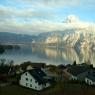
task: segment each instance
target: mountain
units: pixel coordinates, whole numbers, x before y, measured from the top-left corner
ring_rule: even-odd
[[[32,42],[34,38],[35,40],[36,36],[32,36],[28,35],[18,34],[5,32],[0,32],[0,43],[8,42],[19,43],[28,42]]]
[[[71,47],[77,47],[75,46],[80,47],[94,47],[95,45],[95,33],[93,32],[89,32],[88,30],[84,29],[74,29],[68,30],[69,29],[62,31],[57,31],[41,34],[39,35],[37,40],[35,40],[35,43],[39,44],[37,43],[43,44],[47,46],[57,46],[62,47],[66,46]]]
[[[85,48],[90,48],[95,49],[95,25],[94,23],[90,23],[82,21],[77,17],[73,15],[69,15],[62,23],[58,25],[59,27],[57,28],[60,28],[53,31],[41,33],[40,34],[36,36],[30,35],[16,34],[14,33],[0,32],[0,42],[21,42],[25,43],[27,42],[32,43],[38,45],[45,46],[54,47],[58,47],[62,48],[64,47]],[[59,26],[60,25],[62,26]]]
[[[60,31],[60,27],[59,26],[59,30],[55,31],[53,31],[45,33],[41,33],[38,37],[39,38],[35,40],[35,44],[44,44],[44,46],[50,46],[63,47],[65,46],[70,47],[74,47],[85,48],[83,47],[88,48],[94,48],[95,46],[95,26],[94,24],[80,21],[78,18],[72,15],[70,15],[70,17],[69,15],[63,23],[63,25],[64,29]]]

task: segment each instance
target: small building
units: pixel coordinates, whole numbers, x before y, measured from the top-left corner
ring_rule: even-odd
[[[34,68],[30,65],[28,65],[26,69],[26,70],[30,70]]]
[[[26,72],[22,73],[19,81],[19,84],[22,86],[36,90],[38,90],[39,91],[44,89],[45,88],[49,87],[51,85],[49,81],[49,79],[45,73],[39,68],[33,68],[33,69],[25,71]]]
[[[86,66],[76,65],[77,66],[72,66],[66,69],[65,72],[68,76],[70,80],[75,80],[84,81],[85,80],[85,76],[87,76],[89,69],[90,71],[90,66]]]
[[[18,75],[24,72],[20,66],[16,71],[17,76]]]
[[[87,83],[89,85],[95,85],[95,70],[88,72],[88,74],[85,79],[85,83]]]
[[[56,81],[63,81],[64,77],[63,75],[63,71],[64,67],[60,65],[60,67],[58,66],[59,67],[52,65],[48,65],[47,67],[43,69],[45,73],[46,73],[48,77],[50,77],[53,82]]]
[[[33,63],[29,61],[23,63],[19,66],[23,69],[21,70],[25,70],[24,71],[28,69],[26,68],[32,68],[30,67],[35,68],[45,68],[46,64],[44,63],[34,63],[33,61]]]

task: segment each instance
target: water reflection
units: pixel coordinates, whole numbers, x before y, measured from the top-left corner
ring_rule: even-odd
[[[62,56],[64,59],[68,61],[68,60],[72,62],[73,62],[75,59],[77,63],[80,63],[78,54],[77,53],[73,48],[69,48],[71,49],[66,49],[62,51]]]
[[[55,58],[57,62],[72,64],[75,59],[78,65],[79,64],[83,62],[85,62],[89,64],[94,64],[95,60],[95,53],[90,50],[91,49],[86,48],[82,48],[81,47],[80,52],[76,52],[78,51],[73,48],[65,48],[61,49],[55,48],[50,48],[44,47],[46,48],[32,48],[33,55],[34,54],[40,55],[40,57],[44,56],[44,58],[46,58],[50,60],[53,60],[54,62]]]
[[[95,67],[95,51],[93,51],[90,49],[86,48],[82,48],[80,52],[80,56],[79,54],[80,58],[80,62],[86,62],[88,64],[93,64]]]
[[[45,53],[47,57],[55,58],[58,57],[58,50],[49,48],[45,48]]]
[[[80,59],[82,62],[91,61],[91,50],[87,48],[82,48],[80,54],[80,58],[82,59]]]
[[[30,61],[34,62],[32,61],[39,62],[44,62],[50,64],[72,64],[75,59],[77,63],[78,64],[82,62],[88,62],[90,65],[90,63],[95,64],[95,50],[94,52],[86,48],[82,48],[80,49],[82,50],[78,51],[72,48],[66,48],[60,49],[56,48],[42,47],[38,47],[24,46],[20,46],[22,47],[18,50],[7,51],[3,54],[0,55],[0,58],[2,58],[10,59],[14,60],[17,65],[17,63],[19,64],[25,61]]]
[[[41,47],[37,48],[39,47],[34,47],[33,49],[32,47],[32,52],[34,55],[38,54],[36,55],[40,55],[40,57],[44,56],[42,57],[46,58],[50,60],[54,60],[52,61],[56,60],[58,62],[65,63],[69,63],[69,64],[73,63],[74,59],[75,61],[76,59],[77,63],[80,63],[79,58],[79,56],[73,48],[69,48],[65,49],[67,48],[62,49],[54,48],[50,48],[44,47],[46,48],[39,48]]]

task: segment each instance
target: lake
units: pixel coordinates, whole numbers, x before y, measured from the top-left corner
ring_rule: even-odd
[[[73,60],[76,60],[77,64],[84,62],[88,62],[88,64],[90,63],[94,65],[95,67],[95,51],[90,50],[86,48],[82,48],[81,50],[70,48],[60,48],[62,49],[47,47],[40,47],[34,46],[36,47],[29,45],[20,45],[20,49],[17,49],[7,50],[2,54],[0,54],[0,59],[4,58],[8,60],[14,60],[14,64],[22,64],[20,63],[28,61],[35,62],[44,62],[44,63],[57,65],[62,64],[71,64],[75,61]]]

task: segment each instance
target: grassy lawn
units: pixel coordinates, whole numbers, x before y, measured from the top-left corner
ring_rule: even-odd
[[[63,91],[64,95],[95,95],[95,86],[91,87],[93,86],[89,86],[83,83],[64,83],[64,93]]]
[[[88,86],[84,84],[81,84],[77,83],[79,84],[75,83],[67,83],[59,82],[55,84],[55,85],[50,88],[48,88],[44,90],[39,92],[26,88],[20,87],[22,86],[14,85],[8,86],[0,88],[0,95],[95,95],[95,87]]]
[[[11,86],[2,87],[2,88],[0,88],[0,95],[31,95],[32,94],[32,95],[36,95],[36,93],[33,91],[29,89],[21,87],[16,85],[11,85]],[[32,94],[33,93],[33,94]]]
[[[39,92],[37,91],[36,91],[26,88],[16,85],[13,85],[0,88],[0,95],[58,95],[58,94],[62,89],[60,85],[58,84],[57,84],[53,86],[44,90]]]

